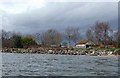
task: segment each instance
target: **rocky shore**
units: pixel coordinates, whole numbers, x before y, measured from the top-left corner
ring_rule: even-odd
[[[29,48],[25,49],[21,48],[23,49],[19,48],[5,48],[0,50],[2,51],[0,52],[11,53],[31,53],[46,54],[54,54],[69,55],[84,55],[97,56],[101,56],[105,55],[103,56],[108,55],[120,55],[120,49],[115,49],[114,51],[106,50],[98,50],[94,49],[86,50],[88,49],[83,50],[71,49],[63,48],[65,49],[61,48],[56,48],[58,49],[54,48]]]

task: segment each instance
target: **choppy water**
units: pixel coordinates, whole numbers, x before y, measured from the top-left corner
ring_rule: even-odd
[[[26,54],[2,53],[2,75],[5,76],[38,76],[99,76],[97,75],[104,76],[117,76],[118,74],[118,57],[112,56],[89,56],[71,55],[59,55],[41,54]]]

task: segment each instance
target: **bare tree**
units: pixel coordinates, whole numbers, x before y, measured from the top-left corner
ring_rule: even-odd
[[[3,49],[5,47],[9,47],[9,48],[13,46],[12,37],[12,32],[8,32],[4,30],[1,30],[1,35],[0,33],[1,37],[2,42],[1,40],[2,44]]]
[[[39,33],[35,33],[37,34],[33,34],[33,37],[37,44],[40,44],[41,42],[41,34]]]
[[[118,30],[118,48],[120,48],[120,30]]]
[[[4,30],[2,30],[1,35],[2,38],[9,39],[13,36],[13,33],[12,32],[8,32]]]
[[[105,22],[97,22],[94,27],[94,32],[96,40],[103,43],[104,45],[107,44],[106,41],[110,41],[111,40],[110,33],[112,32],[112,28],[111,30],[109,23]]]
[[[114,40],[117,47],[120,48],[120,31],[119,30],[115,33],[114,34]]]
[[[42,44],[50,46],[51,45],[59,45],[61,41],[61,36],[59,32],[57,30],[53,29],[50,29],[45,32],[41,34],[41,38]]]
[[[94,26],[90,28],[86,31],[86,36],[88,40],[95,41],[99,42],[99,44],[105,44],[103,45],[113,44],[113,32],[111,28],[110,27],[109,23],[107,22],[96,22],[95,26]]]
[[[7,38],[7,32],[4,30],[2,30],[2,38],[8,39]]]
[[[67,27],[65,31],[65,36],[68,41],[69,41],[69,45],[70,45],[70,44],[72,40],[75,44],[76,42],[79,38],[80,34],[79,32],[79,28],[77,27]],[[68,47],[69,47],[69,46],[68,46]]]
[[[92,30],[92,28],[89,28],[86,32],[86,36],[89,41],[94,41],[94,34]]]

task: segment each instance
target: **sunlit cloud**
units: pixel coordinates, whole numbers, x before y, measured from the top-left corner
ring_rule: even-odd
[[[25,12],[31,10],[44,7],[45,5],[45,1],[41,0],[2,0],[0,3],[0,9],[8,13],[14,14],[19,13]]]

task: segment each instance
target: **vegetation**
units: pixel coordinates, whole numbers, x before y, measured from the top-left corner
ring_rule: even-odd
[[[62,44],[63,45],[67,46],[69,44],[70,46],[70,43],[77,43],[78,40],[80,40],[80,31],[78,27],[67,27],[64,31],[63,33],[58,31],[55,29],[49,29],[46,31],[41,33],[37,32],[39,33],[32,35],[23,35],[25,36],[15,33],[14,34],[11,32],[7,32],[3,30],[2,31],[2,35],[1,40],[2,38],[3,47],[7,47],[8,48],[12,47],[17,48],[21,48],[25,46],[29,46],[36,45],[36,43],[39,45],[49,46],[54,45],[58,46]],[[120,48],[120,31],[117,31],[115,34],[113,31],[110,27],[109,23],[107,22],[96,22],[94,26],[89,28],[88,29],[86,32],[86,38],[85,40],[91,41],[98,45],[105,45],[103,46],[110,45],[115,45],[115,46]]]
[[[96,22],[96,23],[93,27],[89,28],[86,32],[86,36],[89,41],[92,41],[97,43],[97,44],[106,46],[109,45],[114,45],[118,47],[120,47],[119,44],[120,46],[119,36],[120,34],[117,30],[117,33],[113,33],[113,31],[110,27],[109,23],[107,22]]]
[[[27,45],[27,46],[31,45],[35,45],[36,43],[32,36],[30,35],[26,35],[28,36],[23,36],[22,39],[22,45]]]
[[[13,47],[16,48],[22,48],[23,47],[22,44],[22,39],[21,35],[15,34],[14,34],[12,38],[13,43]]]
[[[78,41],[76,40],[79,40],[80,33],[79,32],[79,28],[75,27],[67,27],[65,30],[65,36],[66,38],[69,42],[69,44],[71,40],[72,41],[75,43]]]
[[[118,30],[114,35],[114,43],[119,49],[120,47],[120,31]]]
[[[47,30],[47,31],[42,33],[41,36],[41,38],[42,44],[47,46],[54,45],[59,45],[61,42],[61,35],[57,30],[53,29],[51,29]]]
[[[96,50],[102,50],[111,51],[115,51],[116,49],[120,49],[120,48],[96,48]]]

